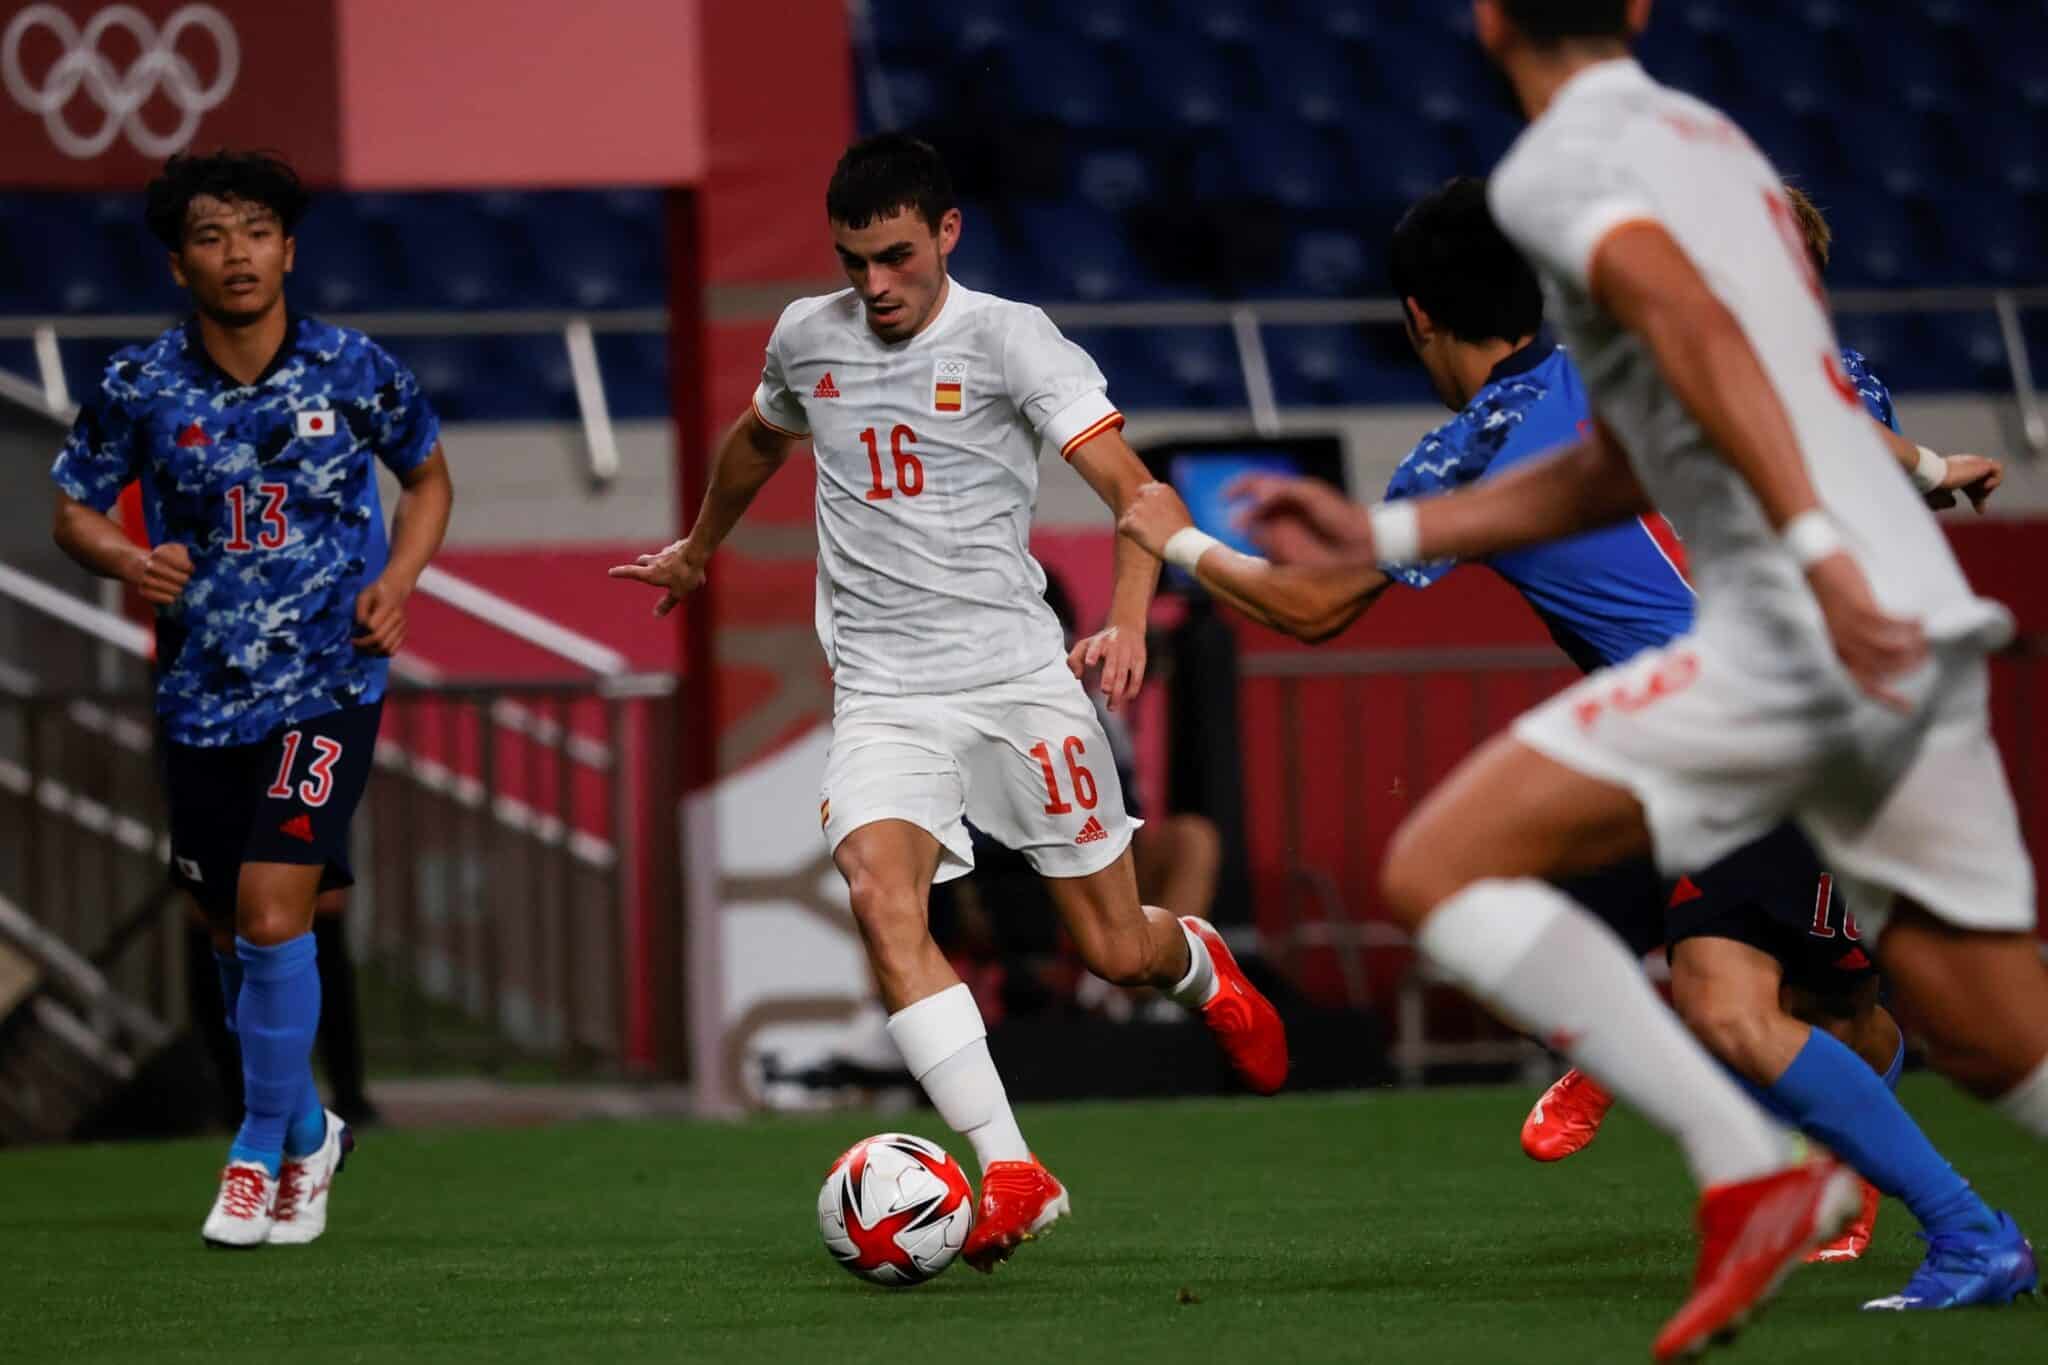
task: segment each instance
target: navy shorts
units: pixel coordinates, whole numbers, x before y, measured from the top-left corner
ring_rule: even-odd
[[[322,866],[321,891],[349,887],[354,880],[348,854],[351,821],[369,778],[381,714],[381,701],[338,710],[288,725],[255,744],[213,747],[165,744],[164,769],[171,829],[172,881],[192,893],[213,917],[232,918],[240,869],[247,861]]]
[[[1876,969],[1845,899],[1821,865],[1814,849],[1797,827],[1787,823],[1735,852],[1704,872],[1672,883],[1647,863],[1631,864],[1563,883],[1563,888],[1614,928],[1640,954],[1694,937],[1718,937],[1745,943],[1776,959],[1787,983],[1832,1000],[1847,996],[1875,977]]]

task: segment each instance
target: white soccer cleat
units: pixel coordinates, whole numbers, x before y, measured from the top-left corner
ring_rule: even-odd
[[[267,1235],[270,1244],[301,1245],[315,1241],[325,1230],[330,1187],[354,1146],[348,1126],[333,1111],[323,1111],[326,1124],[325,1140],[316,1151],[298,1159],[287,1155],[281,1166],[272,1224]]]
[[[222,1171],[219,1193],[202,1230],[202,1238],[209,1245],[232,1248],[246,1248],[263,1245],[270,1235],[279,1181],[260,1164],[249,1162],[230,1162]]]

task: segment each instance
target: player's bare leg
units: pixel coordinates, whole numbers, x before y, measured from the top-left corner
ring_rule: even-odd
[[[948,1125],[970,1140],[982,1170],[982,1187],[975,1225],[962,1252],[970,1264],[987,1272],[1069,1209],[1067,1192],[1033,1156],[1019,1128],[987,1046],[985,1026],[973,997],[931,938],[928,921],[928,895],[941,858],[941,845],[927,830],[906,821],[885,818],[852,830],[835,847],[833,857],[848,885],[853,912],[889,1016],[887,1028],[906,1065]]]
[[[1603,924],[1544,880],[1646,854],[1651,846],[1643,809],[1626,789],[1587,777],[1503,734],[1472,756],[1424,802],[1397,833],[1383,869],[1383,899],[1434,963],[1512,1023],[1551,1043],[1679,1141],[1704,1192],[1698,1215],[1703,1244],[1691,1298],[1661,1333],[1654,1349],[1661,1359],[1687,1353],[1734,1329],[1814,1245],[1833,1235],[1856,1208],[1855,1182],[1830,1159],[1792,1164],[1784,1135],[1709,1057],[1661,1002],[1624,946]]]
[[[2011,1118],[2038,1137],[2048,1138],[2048,973],[2033,935],[1966,931],[1943,924],[1918,907],[1902,901],[1896,905],[1878,945],[1878,955],[1899,1006],[1926,1040],[1930,1064],[1966,1091],[1995,1103]]]
[[[1262,1095],[1275,1092],[1284,1083],[1288,1064],[1284,1026],[1270,1002],[1248,981],[1212,925],[1193,917],[1177,919],[1169,910],[1140,904],[1132,854],[1128,850],[1113,864],[1085,877],[1044,879],[1048,890],[1090,970],[1115,985],[1155,987],[1185,1007],[1199,1011],[1245,1083]]]
[[[1205,817],[1194,813],[1179,813],[1150,819],[1134,833],[1131,851],[1136,867],[1140,896],[1148,902],[1168,908],[1176,914],[1206,918],[1215,897],[1221,862],[1221,841],[1215,825]]]

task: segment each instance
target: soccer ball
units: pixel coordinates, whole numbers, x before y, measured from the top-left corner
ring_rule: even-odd
[[[912,1135],[885,1132],[857,1143],[834,1161],[818,1197],[818,1222],[827,1249],[851,1273],[879,1286],[904,1287],[921,1283],[943,1272],[962,1249],[974,1218],[974,1196],[961,1165],[936,1144]]]

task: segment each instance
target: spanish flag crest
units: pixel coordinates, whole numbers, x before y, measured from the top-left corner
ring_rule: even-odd
[[[966,360],[955,358],[940,358],[935,362],[934,371],[933,406],[935,411],[943,413],[963,412],[968,365]]]

